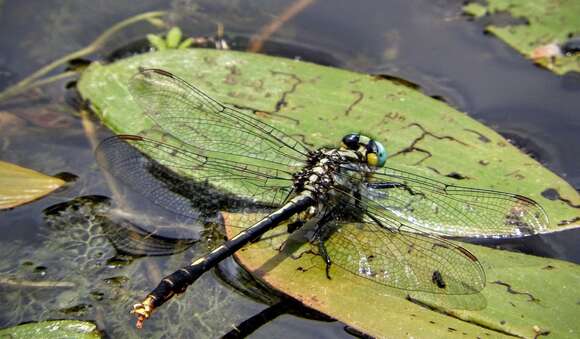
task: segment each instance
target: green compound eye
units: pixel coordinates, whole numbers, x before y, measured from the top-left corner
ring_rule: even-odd
[[[377,141],[371,140],[367,145],[366,150],[367,148],[367,163],[372,166],[378,167],[382,167],[385,165],[387,157],[387,153],[384,147],[381,143]]]

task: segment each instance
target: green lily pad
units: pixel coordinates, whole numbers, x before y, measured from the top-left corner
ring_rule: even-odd
[[[345,134],[354,131],[362,131],[383,142],[390,154],[389,163],[419,166],[425,171],[456,179],[457,184],[518,193],[534,199],[545,208],[550,218],[549,230],[554,230],[572,225],[580,215],[580,209],[572,207],[580,204],[580,194],[565,181],[513,146],[499,134],[445,104],[397,82],[389,81],[376,77],[297,61],[239,52],[196,49],[163,51],[137,56],[104,66],[95,63],[84,72],[78,84],[82,96],[90,100],[92,107],[106,125],[118,134],[136,134],[153,126],[133,100],[127,89],[128,80],[142,67],[163,68],[194,84],[221,101],[252,112],[264,121],[314,147],[337,144]]]
[[[465,5],[464,4],[463,11],[466,13],[476,18],[478,18],[484,16],[487,12],[487,11],[486,7],[479,3],[473,2],[474,3],[469,3]]]
[[[580,71],[580,55],[555,55],[554,58],[548,56],[544,57],[539,56],[542,50],[551,51],[550,46],[561,45],[567,41],[569,37],[580,34],[580,2],[576,0],[536,0],[532,1],[520,0],[487,0],[487,5],[483,6],[478,3],[469,3],[464,8],[465,12],[476,17],[480,17],[486,14],[492,15],[496,13],[509,13],[513,18],[525,19],[526,23],[522,23],[502,26],[492,24],[486,27],[487,31],[493,34],[527,57],[558,74],[564,74],[570,71]]]
[[[82,96],[90,101],[95,112],[110,129],[119,134],[136,134],[153,126],[130,97],[126,84],[140,67],[160,68],[171,72],[201,88],[217,99],[252,113],[264,121],[314,147],[334,145],[348,132],[362,131],[382,141],[390,151],[390,162],[418,166],[434,175],[446,176],[462,185],[511,191],[531,197],[545,208],[551,219],[548,229],[552,231],[573,225],[578,220],[580,196],[569,184],[514,147],[498,134],[464,114],[401,83],[377,77],[296,61],[240,52],[207,50],[171,51],[167,50],[134,57],[108,65],[92,64],[77,83]],[[566,320],[574,313],[576,296],[572,290],[543,289],[551,280],[550,286],[569,286],[579,275],[576,265],[471,246],[467,246],[486,266],[488,286],[482,294],[462,298],[433,299],[432,295],[410,295],[423,305],[405,301],[406,292],[381,286],[338,269],[333,269],[333,280],[327,281],[319,258],[305,252],[290,259],[258,243],[239,252],[241,263],[268,283],[311,306],[367,332],[383,336],[387,333],[420,337],[464,335],[500,337],[502,333],[529,336],[550,331],[567,334],[574,322]],[[513,294],[508,291],[529,293],[541,301],[540,306],[520,300],[525,294]],[[546,312],[540,315],[540,310],[558,306],[558,312]],[[443,313],[433,312],[426,304],[439,309]],[[459,312],[458,307],[471,309]]]
[[[29,323],[0,330],[0,338],[55,338],[68,338],[91,339],[102,338],[95,324],[86,321],[66,320],[56,320],[54,321],[46,321],[34,323]]]
[[[4,209],[13,208],[40,198],[52,192],[65,184],[65,180],[45,175],[36,171],[18,166],[4,161],[0,161],[0,209]]]

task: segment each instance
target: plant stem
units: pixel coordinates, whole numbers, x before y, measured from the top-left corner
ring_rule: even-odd
[[[66,55],[41,68],[29,76],[0,93],[0,101],[3,101],[10,97],[17,95],[27,90],[32,86],[34,87],[48,83],[60,78],[50,80],[46,79],[38,81],[37,80],[58,67],[74,59],[80,58],[95,52],[103,46],[111,36],[128,26],[140,21],[153,19],[165,15],[166,11],[153,11],[140,14],[124,20],[114,25],[105,31],[100,35],[89,45],[81,49]]]

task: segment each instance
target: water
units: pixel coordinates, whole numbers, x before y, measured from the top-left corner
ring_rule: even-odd
[[[534,66],[497,39],[483,34],[483,23],[470,21],[459,13],[462,1],[445,0],[431,1],[369,1],[362,7],[350,1],[316,2],[282,27],[264,48],[267,53],[303,59],[363,72],[394,75],[418,84],[426,93],[444,98],[447,102],[498,131],[576,187],[580,189],[580,160],[571,150],[580,149],[579,76],[560,77]],[[183,10],[192,7],[193,1],[139,1],[51,1],[37,2],[4,2],[0,10],[0,88],[13,84],[54,59],[83,47],[116,22],[144,11],[166,9],[172,10],[175,22],[191,35],[214,35],[217,21],[224,23],[226,34],[246,38],[258,31],[293,1],[273,1],[263,8],[252,2],[200,1],[196,12]],[[0,126],[0,158],[50,174],[67,171],[80,177],[70,189],[0,215],[1,242],[23,255],[47,238],[46,223],[42,215],[43,208],[84,195],[110,195],[95,164],[93,154],[75,111],[64,102],[66,80],[27,94],[24,100],[0,103],[0,111],[12,112],[9,128]],[[200,301],[192,318],[209,329],[223,327],[224,331],[265,308],[263,304],[238,294],[211,273],[199,284],[207,291],[212,291],[210,300]],[[551,235],[500,243],[503,247],[580,263],[580,251],[576,245],[580,239],[580,232],[572,230]],[[301,336],[350,337],[340,323],[309,320],[286,314],[272,321],[256,332],[255,337],[289,337],[299,332]],[[102,59],[121,47],[151,32],[151,26],[140,23],[115,36],[105,48],[88,57],[92,60]],[[214,324],[199,316],[208,304],[224,311],[213,313]],[[15,324],[8,317],[0,316],[0,327]],[[118,315],[127,326],[131,320],[125,312]],[[106,326],[105,331],[113,337],[119,333]],[[98,323],[111,326],[110,322],[96,319]],[[107,132],[101,129],[98,136],[104,136]]]

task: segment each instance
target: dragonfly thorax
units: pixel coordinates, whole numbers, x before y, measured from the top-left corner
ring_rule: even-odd
[[[321,149],[310,153],[306,166],[298,172],[294,174],[294,189],[297,194],[303,191],[309,191],[321,198],[325,196],[328,192],[336,183],[336,175],[340,169],[340,166],[347,163],[360,163],[359,157],[355,152],[347,150],[331,149]]]

